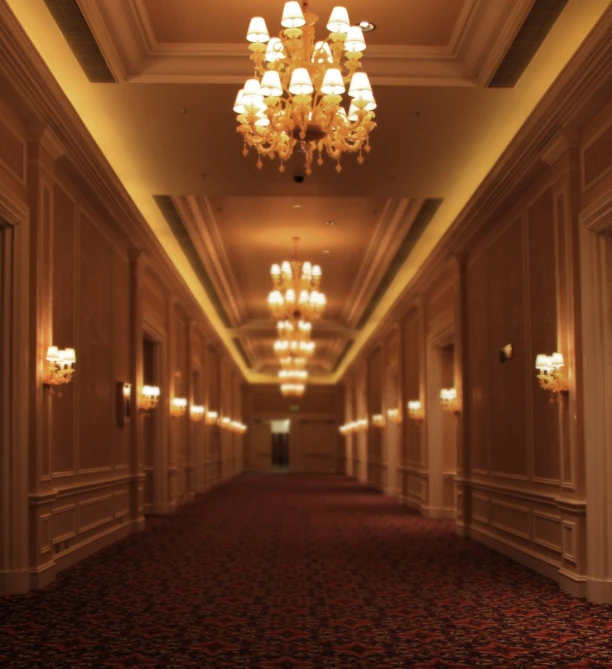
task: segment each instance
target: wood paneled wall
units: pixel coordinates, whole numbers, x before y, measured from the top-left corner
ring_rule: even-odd
[[[15,462],[11,472],[2,467],[2,487],[12,493],[0,507],[0,544],[12,546],[9,561],[0,556],[0,592],[20,592],[49,583],[60,570],[105,545],[145,526],[145,513],[168,513],[206,489],[242,471],[242,437],[224,430],[222,446],[219,426],[193,425],[189,415],[170,417],[171,399],[184,396],[235,420],[241,420],[242,376],[215,337],[203,315],[167,260],[152,267],[150,258],[96,194],[96,185],[84,182],[57,136],[34,112],[0,97],[0,277],[2,318],[11,333],[0,330],[2,346],[0,392],[7,416],[2,415],[1,462]],[[76,349],[76,371],[72,382],[50,393],[43,390],[42,377],[47,346]],[[148,418],[135,409],[142,388],[145,358],[161,390],[160,406]],[[121,425],[117,411],[118,382],[132,383],[132,410],[130,420]],[[20,372],[14,373],[7,361],[14,358]],[[152,344],[144,356],[144,337]],[[23,518],[16,517],[16,509],[24,509]],[[6,483],[17,476],[19,484]],[[10,530],[17,521],[20,531]]]
[[[345,375],[345,415],[351,419],[370,418],[388,405],[393,392],[383,378],[392,375],[395,341],[385,330],[399,333],[400,393],[403,417],[397,474],[399,499],[430,517],[456,517],[458,530],[556,579],[568,592],[612,602],[612,592],[606,584],[605,559],[612,560],[612,546],[589,538],[587,508],[601,536],[611,528],[601,508],[610,501],[610,440],[605,437],[606,414],[594,388],[582,387],[583,360],[601,389],[608,387],[606,363],[589,365],[593,357],[609,360],[600,332],[612,330],[612,311],[590,307],[590,325],[582,321],[581,301],[604,300],[610,289],[602,286],[611,271],[605,260],[612,257],[612,244],[604,245],[612,227],[612,102],[608,102],[587,122],[558,134],[542,152],[539,170],[532,171],[510,203],[499,204],[468,240],[462,239],[461,253],[441,264],[396,306],[393,320],[388,320]],[[388,428],[347,436],[345,446],[350,475],[366,479],[381,490],[381,471],[389,472],[394,437]],[[554,395],[540,388],[534,364],[537,353],[563,352],[570,393]],[[460,398],[456,413],[441,411],[439,389],[455,386]],[[406,401],[421,399],[426,417],[421,425],[407,418]],[[600,351],[582,350],[583,331]],[[581,276],[589,275],[589,292],[580,292]],[[512,358],[502,362],[500,351],[511,344]],[[584,424],[583,411],[594,415],[591,425]],[[586,486],[585,469],[596,487]],[[588,563],[601,576],[591,579]],[[579,233],[584,235],[582,260]]]

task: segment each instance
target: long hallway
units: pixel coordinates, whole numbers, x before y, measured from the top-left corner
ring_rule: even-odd
[[[103,667],[213,667],[275,669],[438,667],[612,667],[612,608],[564,595],[555,584],[476,543],[455,536],[451,522],[427,520],[363,486],[340,476],[282,475],[243,475],[203,496],[171,517],[149,519],[145,533],[133,535],[60,574],[54,584],[44,590],[0,600],[0,665],[11,669]]]

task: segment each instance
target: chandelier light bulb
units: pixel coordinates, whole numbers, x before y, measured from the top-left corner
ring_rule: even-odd
[[[341,95],[346,91],[341,71],[336,68],[329,68],[325,73],[321,87],[321,92],[325,95]]]
[[[329,19],[327,25],[328,30],[332,33],[347,33],[351,26],[346,8],[339,6],[335,6],[332,11]]]
[[[372,89],[369,80],[368,75],[364,72],[355,72],[352,77],[348,93],[349,96],[354,97],[364,93],[372,93]]]
[[[250,22],[246,37],[249,42],[256,43],[264,43],[269,41],[270,37],[265,21],[262,17],[253,17]]]
[[[286,28],[299,28],[305,25],[306,21],[299,2],[295,1],[290,1],[285,3],[285,4],[281,21],[281,25]]]
[[[279,278],[281,274],[281,270],[279,265],[277,264],[273,264],[271,268],[271,276],[274,278]]]
[[[288,91],[294,95],[310,95],[313,93],[314,89],[310,75],[307,69],[303,67],[297,68],[293,71]]]
[[[281,81],[279,74],[276,70],[267,70],[263,75],[260,87],[261,93],[266,97],[277,97],[282,96],[283,91]]]
[[[361,27],[357,26],[350,26],[347,32],[345,42],[345,48],[347,52],[352,53],[360,52],[366,50],[366,44]]]
[[[281,272],[284,276],[289,278],[292,276],[292,272],[290,263],[288,261],[284,261],[281,266]]]
[[[246,105],[257,106],[259,107],[263,101],[263,95],[261,92],[260,82],[256,79],[250,79],[246,81],[243,91],[242,98],[242,103]]]

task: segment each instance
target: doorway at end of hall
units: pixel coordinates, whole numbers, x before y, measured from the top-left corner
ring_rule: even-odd
[[[271,421],[272,457],[272,468],[279,470],[288,471],[290,466],[290,439],[291,419],[285,419],[283,420],[275,420]]]

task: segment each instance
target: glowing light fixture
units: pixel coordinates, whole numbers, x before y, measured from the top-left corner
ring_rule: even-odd
[[[156,408],[159,402],[160,394],[160,388],[156,386],[145,385],[143,386],[139,402],[139,409],[145,412],[149,412]]]
[[[424,417],[424,410],[420,401],[418,400],[410,400],[407,404],[408,415],[411,420],[415,422],[419,422],[423,421]]]
[[[459,406],[459,402],[457,397],[457,393],[455,388],[450,388],[446,389],[441,389],[440,393],[440,397],[442,405],[443,410],[448,412],[459,413],[460,409]]]
[[[200,422],[204,420],[205,414],[205,407],[200,405],[191,405],[190,410],[190,418],[192,422]]]
[[[172,417],[181,417],[185,415],[187,410],[188,402],[186,398],[173,398],[170,408],[170,413]]]
[[[545,390],[555,393],[566,393],[569,389],[569,384],[564,374],[559,371],[564,365],[564,358],[562,354],[555,351],[552,355],[542,354],[537,354],[536,359],[535,366],[540,372],[537,376],[540,386]]]
[[[351,26],[346,8],[335,6],[327,23],[329,34],[325,40],[315,40],[315,27],[319,18],[309,11],[309,2],[286,2],[281,19],[282,29],[278,37],[271,38],[263,17],[252,17],[246,35],[255,73],[239,91],[234,106],[238,123],[237,131],[243,136],[245,157],[252,148],[258,155],[257,167],[262,168],[262,157],[280,160],[280,172],[285,170],[284,164],[298,148],[305,156],[305,173],[309,176],[315,154],[317,164],[322,165],[324,154],[336,162],[336,171],[341,171],[341,158],[344,153],[356,153],[358,163],[363,163],[364,156],[370,149],[370,133],[376,127],[374,110],[376,105],[367,74],[361,70],[361,58],[366,47],[362,25]],[[347,88],[354,114],[348,114],[342,102]]]
[[[43,375],[43,386],[48,393],[52,395],[54,387],[64,385],[70,383],[75,372],[76,354],[74,348],[69,348],[61,350],[56,346],[49,346],[47,351],[46,360],[48,364],[45,367]]]

